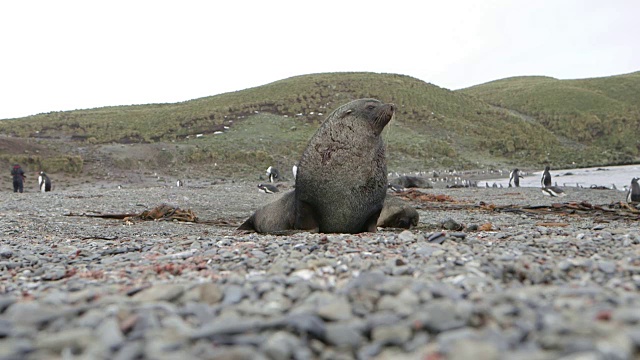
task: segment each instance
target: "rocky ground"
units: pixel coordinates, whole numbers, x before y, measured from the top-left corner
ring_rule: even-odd
[[[258,193],[254,183],[193,183],[183,188],[151,186],[128,187],[81,185],[44,194],[31,191],[20,195],[5,191],[0,206],[0,359],[354,359],[640,359],[640,250],[639,217],[630,210],[621,217],[617,211],[553,211],[552,207],[523,212],[521,206],[573,201],[607,205],[622,200],[624,193],[612,190],[566,189],[568,196],[562,199],[543,197],[538,188],[428,189],[425,194],[442,195],[437,202],[415,201],[421,217],[419,226],[409,231],[387,230],[359,235],[298,233],[282,236],[237,233],[233,227],[275,196]],[[80,216],[84,214],[137,213],[164,203],[195,211],[201,223],[162,221],[130,221]]]

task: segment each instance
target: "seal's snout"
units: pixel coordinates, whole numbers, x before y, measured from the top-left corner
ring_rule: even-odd
[[[381,132],[386,125],[391,121],[395,113],[396,108],[395,104],[389,103],[391,104],[385,104],[379,107],[379,111],[376,117],[374,122],[376,128],[378,132]]]

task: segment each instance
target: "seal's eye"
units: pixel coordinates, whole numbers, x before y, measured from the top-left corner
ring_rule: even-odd
[[[366,108],[367,110],[371,110],[375,109],[375,106],[370,104],[371,105],[367,105]]]

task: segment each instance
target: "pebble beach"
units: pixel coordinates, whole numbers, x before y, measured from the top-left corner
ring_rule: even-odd
[[[567,188],[565,198],[544,197],[539,188],[441,188],[420,190],[439,198],[438,202],[413,201],[421,218],[416,229],[382,229],[374,234],[324,234],[299,232],[279,236],[237,232],[235,228],[257,208],[279,196],[259,193],[254,182],[226,182],[183,187],[143,186],[125,188],[80,186],[47,193],[4,193],[0,208],[0,359],[513,359],[640,359],[640,215],[629,209],[623,217],[600,211],[544,211],[544,207],[569,202],[609,205],[625,199],[622,191]],[[122,220],[88,216],[92,215],[141,213],[163,203],[195,212],[200,222]],[[542,206],[540,211],[496,211],[505,206]]]

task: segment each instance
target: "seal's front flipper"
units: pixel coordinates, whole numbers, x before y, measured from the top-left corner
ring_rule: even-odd
[[[296,204],[296,216],[295,229],[313,231],[318,231],[319,227],[319,222],[315,211],[311,205],[305,202],[299,201]]]
[[[368,218],[364,225],[363,230],[363,232],[376,232],[377,230],[377,225],[378,219],[382,210],[383,209],[380,209]]]

